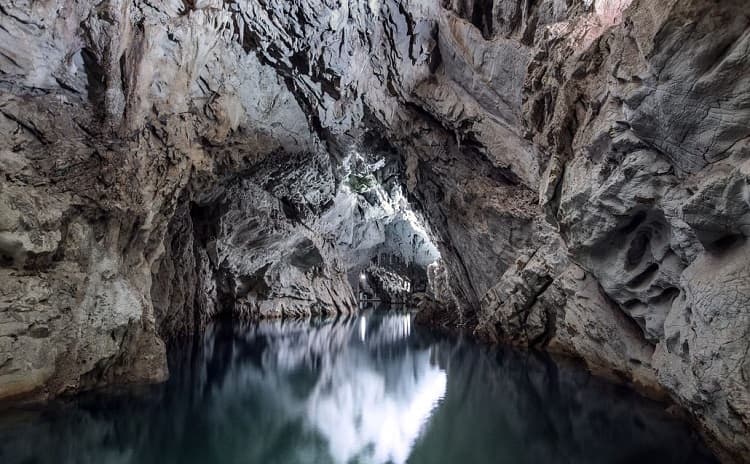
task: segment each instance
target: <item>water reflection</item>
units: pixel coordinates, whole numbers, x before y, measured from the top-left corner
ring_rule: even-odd
[[[446,391],[446,373],[429,360],[434,348],[417,348],[398,345],[410,335],[410,318],[406,316],[390,316],[382,319],[380,325],[368,329],[366,316],[358,320],[360,348],[340,350],[321,377],[306,402],[307,420],[328,442],[331,455],[335,462],[346,463],[356,458],[361,461],[405,463],[422,427]],[[393,358],[373,355],[388,349],[400,353],[396,363]]]
[[[171,360],[172,378],[168,384],[139,391],[91,396],[41,410],[0,415],[0,462],[5,463],[366,463],[620,463],[643,461],[669,463],[712,462],[689,431],[662,411],[662,407],[592,378],[584,371],[514,351],[485,349],[465,341],[440,337],[412,326],[409,315],[388,313],[309,323],[280,321],[258,324],[216,323],[193,348],[180,350]]]

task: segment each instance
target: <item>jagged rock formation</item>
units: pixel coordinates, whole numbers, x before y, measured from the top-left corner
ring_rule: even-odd
[[[750,455],[750,278],[747,274],[748,154],[750,150],[750,9],[744,0],[671,0],[657,4],[646,0],[494,1],[446,0],[165,1],[108,0],[99,4],[13,0],[0,8],[0,168],[4,175],[0,193],[1,305],[0,324],[0,397],[42,388],[51,394],[106,382],[164,377],[162,337],[194,328],[221,311],[267,314],[276,310],[262,302],[282,298],[293,313],[322,297],[325,307],[343,311],[351,295],[335,283],[346,270],[346,250],[323,234],[320,217],[332,208],[345,176],[339,169],[352,151],[384,153],[439,249],[452,290],[447,307],[433,318],[474,329],[482,336],[563,351],[586,360],[592,368],[665,392],[695,415],[710,436],[739,458]]]
[[[368,267],[365,274],[367,278],[366,284],[373,294],[372,296],[380,302],[390,304],[403,304],[408,302],[412,283],[401,275],[380,266],[373,265]]]
[[[154,270],[155,283],[151,291],[157,319],[162,325],[160,333],[169,339],[192,332],[222,312],[245,318],[348,313],[355,305],[350,287],[346,284],[346,269],[332,244],[327,241],[318,222],[325,205],[332,201],[335,184],[328,155],[301,152],[292,156],[279,154],[234,179],[226,179],[207,191],[196,193],[190,201],[183,199],[169,226],[166,240],[170,248]]]
[[[407,278],[415,282],[415,288],[424,287],[428,266],[441,257],[427,230],[421,225],[422,221],[404,196],[399,174],[402,169],[398,159],[388,152],[369,149],[369,153],[361,154],[355,151],[343,163],[345,176],[329,210],[324,213],[320,222],[322,232],[340,252],[352,286],[356,287],[360,274],[372,264],[385,268],[403,278]],[[373,162],[368,162],[367,158],[372,158]]]

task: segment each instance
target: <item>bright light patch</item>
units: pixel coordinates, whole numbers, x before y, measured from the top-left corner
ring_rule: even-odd
[[[368,4],[371,11],[375,18],[379,18],[380,12],[380,0],[369,0]]]
[[[359,331],[360,340],[364,342],[366,338],[366,328],[367,330],[366,321],[366,316],[365,318],[364,316],[360,318]]]
[[[404,376],[396,389],[387,384],[383,374],[373,369],[360,369],[355,377],[334,377],[323,395],[319,396],[309,403],[309,418],[316,428],[327,438],[331,455],[336,463],[365,462],[402,464],[406,462],[416,441],[433,411],[445,394],[447,385],[447,374],[429,362],[429,352],[414,353],[405,358],[406,363],[402,367]]]

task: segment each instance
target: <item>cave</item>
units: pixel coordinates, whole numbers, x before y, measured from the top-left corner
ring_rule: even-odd
[[[360,464],[534,462],[750,463],[750,32],[750,7],[746,0],[669,0],[656,7],[649,0],[79,0],[2,0],[0,15],[0,463],[254,462]]]

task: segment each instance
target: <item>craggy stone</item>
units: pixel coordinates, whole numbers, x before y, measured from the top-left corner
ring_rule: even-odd
[[[419,0],[262,2],[251,0],[180,2],[174,1],[36,2],[10,0],[0,10],[0,134],[0,397],[35,392],[48,395],[111,382],[161,379],[166,373],[162,340],[198,329],[218,314],[270,316],[347,310],[352,297],[346,274],[384,248],[424,258],[429,247],[403,240],[395,246],[371,221],[390,227],[397,237],[430,237],[441,254],[441,271],[434,265],[422,319],[468,328],[488,338],[552,349],[583,358],[592,368],[645,386],[664,389],[702,424],[707,433],[740,462],[750,456],[747,356],[746,256],[750,125],[750,19],[746,0],[669,0],[658,4],[645,0],[512,1]],[[386,161],[377,179],[385,193],[343,192],[354,152]],[[424,223],[424,234],[398,230],[398,219],[385,213],[397,187]]]

